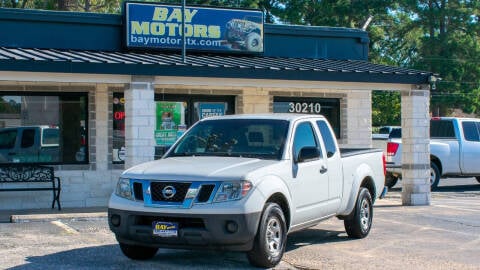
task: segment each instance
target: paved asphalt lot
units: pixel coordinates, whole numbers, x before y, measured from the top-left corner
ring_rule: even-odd
[[[474,178],[451,181],[455,186],[441,185],[438,191],[432,193],[432,206],[401,207],[400,187],[395,187],[386,199],[377,201],[374,211],[374,224],[370,234],[366,239],[354,240],[347,238],[342,222],[336,219],[331,219],[305,231],[290,234],[287,249],[282,262],[276,269],[451,269],[480,269],[480,186]],[[15,223],[0,223],[0,269],[251,269],[244,254],[240,253],[211,251],[167,250],[160,250],[154,259],[144,262],[132,261],[123,256],[107,226],[106,218],[97,217],[92,219],[65,219],[37,222]]]

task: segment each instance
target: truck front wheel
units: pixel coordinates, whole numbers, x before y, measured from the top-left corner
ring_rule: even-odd
[[[372,225],[373,213],[372,197],[368,189],[362,187],[359,192],[356,203],[353,215],[351,217],[344,220],[344,226],[347,233],[349,237],[358,239],[366,237],[368,235]]]
[[[274,267],[276,265],[281,261],[285,248],[286,240],[286,224],[283,212],[280,206],[275,203],[267,203],[262,214],[254,244],[253,249],[246,253],[250,263],[254,266],[268,268]]]
[[[158,250],[158,248],[146,247],[145,246],[131,245],[123,243],[119,243],[121,250],[125,256],[126,256],[131,259],[136,260],[146,260],[150,259],[154,257]]]

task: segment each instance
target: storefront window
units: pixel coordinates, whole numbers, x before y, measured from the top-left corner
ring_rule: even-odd
[[[234,96],[227,96],[179,95],[163,94],[155,96],[156,112],[156,124],[154,134],[156,144],[155,149],[155,159],[160,158],[181,135],[193,124],[199,120],[208,117],[234,113]],[[123,93],[113,93],[113,143],[112,160],[114,164],[123,164],[125,157],[125,101]]]
[[[156,120],[157,124],[155,134],[156,143],[155,152],[155,159],[160,158],[186,130],[188,128],[199,120],[207,117],[224,115],[234,113],[234,96],[214,96],[192,95],[188,96],[184,95],[156,95],[155,98],[157,111],[156,114]]]
[[[337,138],[340,138],[340,99],[326,98],[309,98],[305,97],[301,98],[291,97],[274,97],[273,112],[276,113],[293,113],[316,114],[320,114],[326,117],[333,129]]]
[[[54,164],[65,164],[88,163],[87,127],[87,95],[82,93],[54,94],[50,95],[0,93],[0,163],[31,163]]]
[[[124,162],[126,150],[125,152],[125,101],[123,93],[113,93],[113,131],[112,156],[112,160],[114,164],[123,164]]]

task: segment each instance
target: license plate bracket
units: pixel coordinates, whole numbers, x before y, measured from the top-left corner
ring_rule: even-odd
[[[152,224],[152,232],[154,236],[165,237],[178,237],[178,223],[174,222],[156,221],[155,220]]]

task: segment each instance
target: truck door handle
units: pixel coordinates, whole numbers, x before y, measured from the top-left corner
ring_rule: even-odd
[[[326,167],[322,166],[320,170],[320,173],[323,174],[327,172],[328,170]]]

